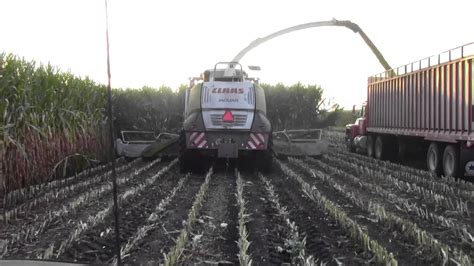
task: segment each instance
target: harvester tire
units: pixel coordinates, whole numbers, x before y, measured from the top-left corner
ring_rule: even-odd
[[[180,172],[184,173],[189,171],[189,166],[190,160],[189,151],[187,151],[186,146],[186,139],[184,131],[181,131],[179,138],[179,144],[178,161]]]
[[[257,159],[258,165],[258,169],[263,172],[266,173],[272,172],[271,171],[273,164],[273,141],[272,134],[270,134],[268,141],[267,150],[262,153]]]

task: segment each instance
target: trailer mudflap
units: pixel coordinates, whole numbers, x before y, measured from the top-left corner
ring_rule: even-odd
[[[460,170],[461,176],[471,177],[474,176],[474,149],[462,147],[460,151]]]

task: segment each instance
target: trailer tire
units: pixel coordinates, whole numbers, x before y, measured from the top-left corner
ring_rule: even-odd
[[[370,134],[367,138],[367,156],[370,157],[374,157],[374,142],[372,134],[371,136]]]
[[[445,176],[457,177],[459,170],[459,153],[455,145],[449,145],[444,149],[443,156],[443,171]]]
[[[427,153],[426,157],[427,163],[427,167],[429,171],[436,174],[436,175],[440,175],[442,173],[443,167],[443,158],[444,156],[442,155],[440,146],[438,143],[432,142],[429,147]]]
[[[374,152],[375,158],[379,159],[380,160],[384,160],[386,157],[386,142],[382,136],[377,136],[376,139],[374,147]]]

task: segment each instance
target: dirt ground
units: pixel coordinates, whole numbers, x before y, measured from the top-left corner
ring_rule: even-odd
[[[275,159],[270,173],[261,173],[244,165],[232,164],[225,167],[214,166],[213,173],[192,174],[180,173],[175,160],[120,162],[118,166],[120,213],[120,244],[124,263],[152,265],[164,263],[166,255],[178,250],[177,260],[178,264],[239,264],[243,253],[256,265],[302,264],[309,261],[331,265],[380,264],[390,256],[401,265],[439,265],[446,261],[448,265],[462,264],[467,265],[473,261],[474,251],[473,235],[474,183],[435,177],[425,171],[392,162],[384,162],[345,151],[341,134],[333,133],[327,137],[332,144],[328,153],[320,158],[301,158]],[[2,210],[10,215],[8,221],[0,227],[0,258],[5,259],[42,259],[100,264],[111,263],[116,259],[112,189],[107,171],[104,170],[54,185],[20,198]],[[237,174],[243,179],[243,204],[239,204],[237,194]],[[237,243],[249,242],[247,250]],[[239,213],[244,213],[245,220],[239,221]]]

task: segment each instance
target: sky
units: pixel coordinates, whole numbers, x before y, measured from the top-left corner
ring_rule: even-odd
[[[393,68],[474,41],[473,1],[413,1],[337,1],[321,0],[303,1],[270,1],[244,0],[238,1],[212,0],[184,1],[109,0],[109,25],[112,79],[112,86],[123,88],[158,87],[163,85],[176,88],[181,84],[187,84],[189,77],[196,76],[220,61],[229,61],[252,41],[287,27],[310,22],[330,20],[350,20],[359,25],[379,49]],[[12,53],[28,59],[53,65],[83,77],[87,76],[100,83],[107,83],[105,29],[105,6],[103,0],[0,0],[0,52]],[[350,110],[354,104],[360,106],[366,99],[367,78],[371,75],[382,72],[383,68],[359,35],[343,27],[325,27],[304,30],[284,35],[261,45],[248,53],[240,62],[243,66],[258,65],[263,70],[249,73],[265,83],[275,84],[279,82],[289,85],[297,82],[321,85],[325,92],[325,97]]]

